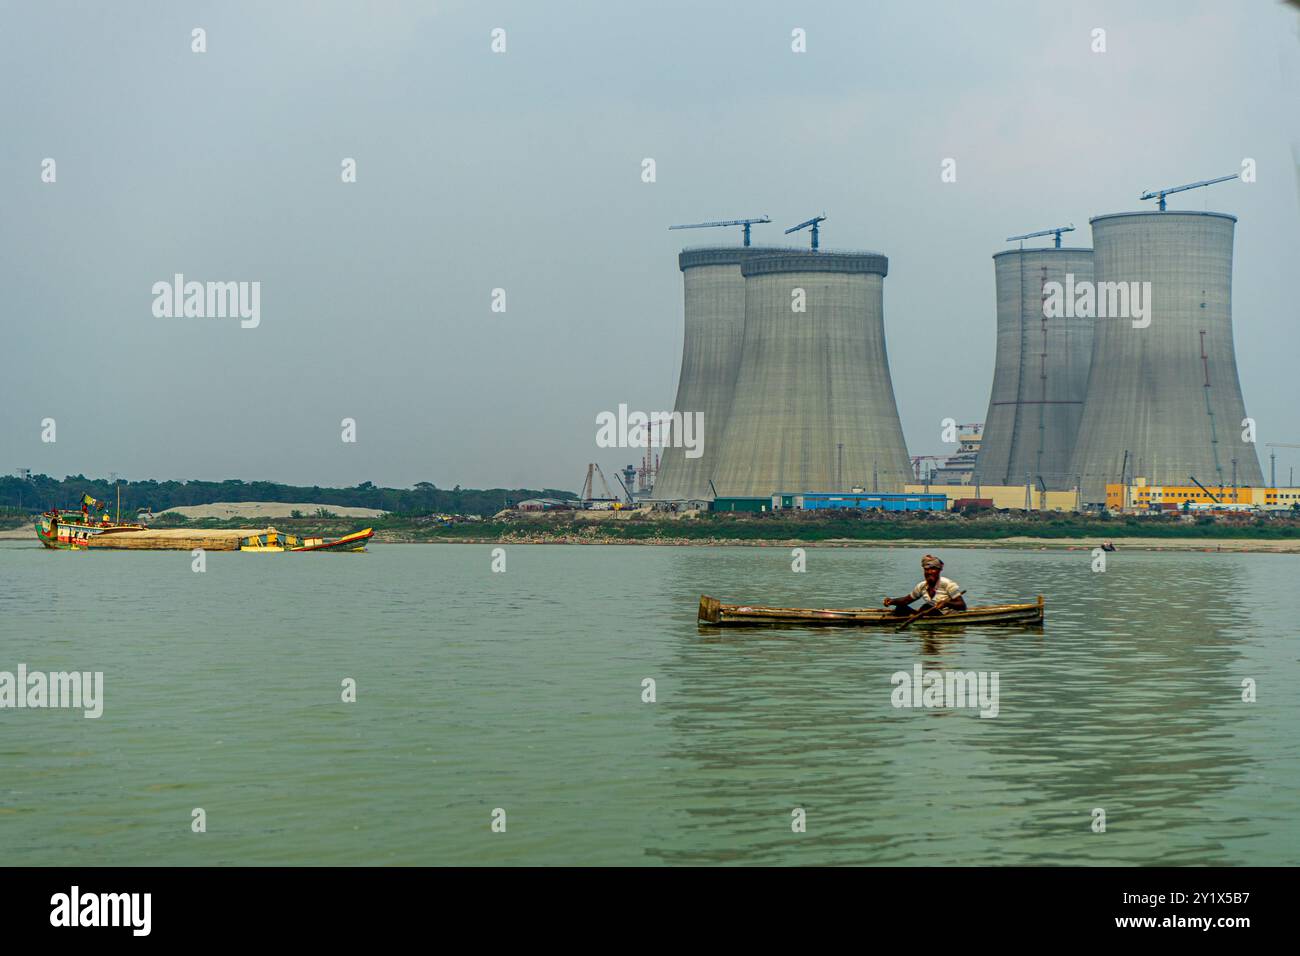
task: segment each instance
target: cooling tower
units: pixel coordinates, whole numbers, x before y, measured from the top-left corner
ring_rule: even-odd
[[[1264,481],[1253,443],[1242,441],[1244,410],[1235,357],[1231,316],[1231,275],[1235,216],[1210,212],[1171,211],[1120,213],[1091,219],[1098,308],[1108,296],[1106,283],[1150,283],[1149,325],[1140,329],[1128,318],[1097,317],[1086,398],[1070,470],[1081,476],[1084,503],[1105,502],[1105,484],[1143,476],[1155,484],[1186,484],[1190,475],[1206,485],[1231,485],[1235,466],[1238,485],[1261,487]]]
[[[910,477],[909,462],[892,386],[884,338],[882,293],[888,262],[884,255],[793,251],[752,256],[744,262],[744,339],[731,410],[713,477],[719,495],[760,496],[778,492],[833,491],[862,487],[868,490],[899,491]]]
[[[979,484],[1016,485],[1041,481],[1048,490],[1068,490],[1076,484],[1069,470],[1087,386],[1093,334],[1093,318],[1049,315],[1045,307],[1047,283],[1066,284],[1068,275],[1076,282],[1093,280],[1093,255],[1090,249],[1049,248],[1003,251],[994,255],[997,315],[997,336],[994,378],[981,446],[973,476]]]
[[[761,247],[712,247],[685,250],[678,256],[683,278],[685,319],[682,364],[674,411],[683,414],[698,412],[702,426],[697,457],[689,457],[679,442],[668,442],[661,454],[660,467],[653,493],[655,499],[713,498],[708,482],[717,461],[723,430],[730,414],[733,393],[740,362],[744,325],[744,282],[740,265],[745,258],[774,250]]]

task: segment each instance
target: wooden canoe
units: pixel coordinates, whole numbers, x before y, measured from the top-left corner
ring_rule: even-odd
[[[887,627],[900,625],[908,618],[880,608],[806,609],[727,604],[709,596],[701,595],[697,623],[706,626],[731,627],[741,626],[762,627],[823,626]],[[1039,594],[1036,603],[971,607],[966,610],[932,614],[914,621],[914,627],[969,625],[1041,625],[1044,619],[1044,598]]]

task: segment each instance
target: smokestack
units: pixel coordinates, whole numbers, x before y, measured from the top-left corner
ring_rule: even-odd
[[[1258,488],[1264,482],[1254,444],[1242,440],[1245,411],[1236,365],[1231,316],[1232,253],[1236,216],[1213,212],[1171,211],[1118,213],[1091,219],[1098,307],[1108,295],[1106,283],[1150,283],[1147,318],[1097,317],[1086,398],[1070,472],[1081,474],[1084,503],[1105,502],[1105,484],[1118,482],[1127,451],[1133,475],[1147,478],[1154,484],[1185,484],[1192,475],[1207,485],[1228,485],[1235,457],[1240,483]]]
[[[1064,287],[1094,280],[1092,249],[1045,248],[1005,251],[994,254],[997,314],[997,345],[992,392],[973,480],[980,484],[1019,485],[1030,475],[1041,480],[1048,490],[1065,490],[1075,487],[1075,475],[1069,470],[1086,392],[1092,345],[1094,320],[1090,317],[1049,316],[1045,306],[1048,282]]]
[[[883,329],[883,281],[889,265],[885,256],[875,253],[841,253],[794,250],[752,256],[744,262],[744,340],[731,411],[713,478],[720,495],[761,496],[776,492],[831,491],[860,486],[898,492],[910,478],[909,461],[893,393]]]

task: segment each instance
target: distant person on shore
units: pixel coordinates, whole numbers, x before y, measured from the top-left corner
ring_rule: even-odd
[[[960,588],[955,581],[940,575],[944,566],[943,562],[935,556],[927,554],[921,560],[924,578],[908,595],[892,598],[886,597],[883,602],[884,606],[894,608],[894,614],[906,615],[925,609],[942,601],[947,602],[939,613],[946,613],[948,609],[960,611],[966,610],[966,604]],[[915,609],[911,608],[912,602],[921,601],[921,606]]]

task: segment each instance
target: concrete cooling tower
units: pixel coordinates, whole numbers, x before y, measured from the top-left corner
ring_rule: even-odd
[[[1210,212],[1124,212],[1091,219],[1098,308],[1108,296],[1106,283],[1150,283],[1149,325],[1138,327],[1128,318],[1097,317],[1087,393],[1070,471],[1081,475],[1084,503],[1105,502],[1105,485],[1144,476],[1153,484],[1187,484],[1190,475],[1208,486],[1233,484],[1234,466],[1238,485],[1260,487],[1264,481],[1254,445],[1241,440],[1245,410],[1236,365],[1231,316],[1231,277],[1235,216]]]
[[[1093,279],[1093,254],[1091,249],[1044,248],[1004,251],[994,255],[997,315],[997,332],[994,380],[973,480],[984,485],[1018,485],[1041,482],[1049,491],[1075,488],[1075,477],[1069,470],[1086,392],[1092,346],[1093,318],[1058,316],[1045,309],[1048,283],[1072,284]]]
[[[698,457],[689,457],[679,443],[668,443],[661,453],[660,467],[653,493],[654,499],[706,499],[714,497],[708,483],[718,459],[723,430],[731,410],[732,398],[740,364],[744,325],[745,295],[741,264],[747,257],[775,250],[758,247],[713,247],[683,250],[678,259],[683,276],[685,322],[682,364],[674,412],[701,413],[702,431]]]
[[[858,487],[885,492],[902,491],[911,474],[888,366],[883,324],[883,282],[889,263],[883,254],[792,251],[751,256],[744,263],[744,340],[731,411],[712,478],[720,496],[764,496],[775,492],[840,491]]]

